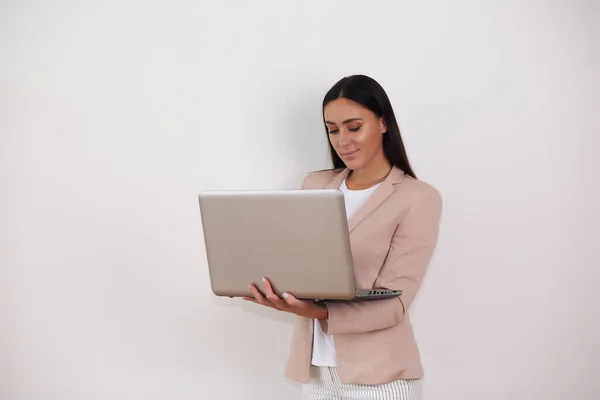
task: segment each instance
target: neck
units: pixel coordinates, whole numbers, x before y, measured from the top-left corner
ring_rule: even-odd
[[[375,162],[370,164],[364,168],[353,170],[350,175],[346,180],[347,184],[352,186],[352,188],[361,189],[370,187],[384,180],[390,172],[392,167],[384,156],[381,162]]]

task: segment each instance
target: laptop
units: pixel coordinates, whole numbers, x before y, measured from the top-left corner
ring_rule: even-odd
[[[321,300],[354,300],[395,297],[402,294],[402,290],[393,290],[386,288],[356,289],[344,198],[341,191],[334,189],[294,190],[223,190],[203,191],[198,196],[203,233],[212,290],[215,295],[231,297],[253,296],[248,286],[251,282],[264,294],[263,277],[269,278],[275,293],[280,296],[287,291],[300,299]]]

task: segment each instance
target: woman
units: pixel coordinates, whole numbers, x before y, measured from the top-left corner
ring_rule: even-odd
[[[255,285],[251,285],[253,296],[244,299],[299,316],[286,369],[287,377],[302,383],[306,399],[421,399],[423,370],[409,317],[410,306],[419,288],[437,241],[442,204],[438,191],[430,185],[417,179],[409,163],[392,106],[383,88],[368,76],[356,75],[342,79],[329,90],[323,101],[323,119],[328,136],[334,169],[312,173],[304,179],[303,189],[339,188],[344,194],[346,205],[357,289],[383,288],[404,290],[400,297],[354,302],[315,302],[298,300],[290,293],[284,293],[282,299],[275,295],[270,282],[264,279],[264,297]]]

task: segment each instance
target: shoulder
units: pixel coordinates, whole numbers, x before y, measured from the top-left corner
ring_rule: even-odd
[[[413,178],[409,176],[405,176],[400,186],[400,190],[398,191],[398,195],[403,197],[411,206],[417,206],[424,205],[435,208],[441,208],[443,201],[442,196],[439,190],[431,184],[422,180]]]
[[[343,169],[327,169],[323,170],[311,172],[306,175],[302,183],[302,189],[316,189],[325,187],[333,179],[340,173],[343,172]]]

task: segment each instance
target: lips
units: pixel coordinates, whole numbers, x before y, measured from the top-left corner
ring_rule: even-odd
[[[349,157],[357,153],[358,151],[359,150],[354,150],[356,151],[344,152],[343,152],[339,154],[343,157]]]

